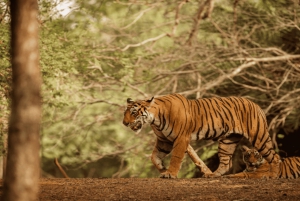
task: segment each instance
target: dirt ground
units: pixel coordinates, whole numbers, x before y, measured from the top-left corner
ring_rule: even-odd
[[[188,179],[168,179],[150,178],[146,179],[142,178],[100,179],[91,178],[89,179],[50,179],[42,178],[40,181],[40,191],[39,200],[44,201],[53,201],[57,200],[64,201],[80,201],[103,200],[156,200],[200,200],[211,201],[215,200],[248,201],[253,201],[284,200],[295,201],[300,200],[300,179],[291,180],[283,179],[274,180],[256,179],[247,179],[217,178],[211,179],[206,178]],[[0,195],[3,194],[3,184],[0,179]]]

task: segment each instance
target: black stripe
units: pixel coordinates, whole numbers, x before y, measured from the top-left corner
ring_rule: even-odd
[[[254,134],[253,138],[254,136],[253,141],[255,145],[258,137],[259,131],[259,129],[260,121],[257,122],[257,127],[256,132],[252,133]],[[259,150],[261,150],[261,147],[255,147]],[[263,146],[265,143],[264,141]],[[265,133],[264,131],[264,133],[263,136]]]
[[[200,106],[199,99],[198,99],[196,100],[195,101],[197,105],[198,113],[199,116],[200,114]]]
[[[205,111],[206,119],[207,125],[208,123],[206,134],[205,132],[205,137],[203,138],[208,139],[210,139],[210,135],[209,137],[210,131],[210,126],[211,128],[210,121],[211,119],[208,118],[208,114],[210,114],[209,111],[206,111],[210,109],[209,108],[208,104],[205,99],[201,99],[203,100],[202,104],[203,102],[204,107],[203,108]],[[207,104],[207,108],[204,104],[205,103]]]
[[[209,112],[211,123],[211,129],[215,132],[211,135],[210,136],[208,132],[207,134],[208,134],[206,137],[206,139],[210,139],[215,138],[217,133],[215,128],[214,121],[215,117],[214,119],[211,112]],[[209,110],[209,111],[213,111],[213,109],[212,105],[208,102],[206,102],[208,106]],[[210,101],[210,99],[206,99],[205,102],[206,100]]]
[[[158,151],[166,154],[168,154],[172,151],[168,151],[161,148],[157,146],[158,147],[156,147]]]
[[[218,150],[218,154],[226,155],[227,156],[231,156],[232,154],[227,152],[227,149],[223,149],[219,146]],[[224,144],[224,143],[220,141],[220,143]]]
[[[175,119],[172,125],[172,128],[170,132],[167,137],[168,137],[172,134],[175,124]]]

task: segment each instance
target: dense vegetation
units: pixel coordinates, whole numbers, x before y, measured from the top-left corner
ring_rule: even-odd
[[[177,92],[191,98],[234,95],[247,97],[260,105],[267,115],[273,141],[278,152],[284,152],[284,139],[291,133],[299,132],[300,114],[300,10],[297,0],[252,0],[248,1],[234,0],[217,0],[195,1],[191,0],[163,1],[135,1],[131,0],[119,1],[98,0],[88,1],[77,0],[71,1],[68,14],[62,16],[58,9],[68,1],[39,0],[40,15],[38,19],[40,24],[40,64],[43,76],[43,121],[41,133],[41,148],[43,176],[57,176],[56,169],[53,164],[53,159],[58,158],[71,177],[154,177],[158,175],[149,159],[154,141],[154,135],[150,128],[145,129],[138,136],[122,125],[122,117],[127,98],[140,99]],[[11,75],[9,47],[9,18],[8,1],[2,0],[0,6],[0,131],[2,137],[1,148],[5,154],[5,140],[7,132]],[[192,143],[200,156],[204,161],[216,153],[217,143],[208,141]],[[178,176],[183,177],[192,177],[195,173],[195,167],[187,157]],[[299,143],[300,135],[296,133],[294,143]],[[299,148],[295,148],[291,154],[300,154]]]

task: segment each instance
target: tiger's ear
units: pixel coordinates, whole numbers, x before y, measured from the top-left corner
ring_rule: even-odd
[[[127,101],[127,103],[133,103],[134,101],[130,98],[128,98]]]
[[[146,102],[151,103],[154,98],[154,95],[151,99],[147,100],[146,101]]]

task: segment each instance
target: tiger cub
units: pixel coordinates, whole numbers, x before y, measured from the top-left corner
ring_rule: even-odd
[[[266,161],[259,152],[255,149],[251,149],[246,146],[242,146],[243,150],[244,148],[243,156],[243,160],[246,165],[246,170],[245,168],[244,172],[253,172],[257,170],[257,168],[261,167],[260,170],[264,167],[268,168],[268,164],[266,165],[267,162]]]
[[[255,148],[251,149],[245,146],[241,147],[244,149],[243,156],[243,160],[246,165],[246,170],[245,168],[244,172],[231,175],[228,175],[228,177],[233,177],[238,178],[236,177],[249,178],[264,178],[264,177],[268,178],[268,172],[270,168],[270,165]],[[280,178],[295,179],[300,177],[300,157],[290,157],[286,158],[283,158],[279,164],[279,169],[277,173],[278,178]]]

